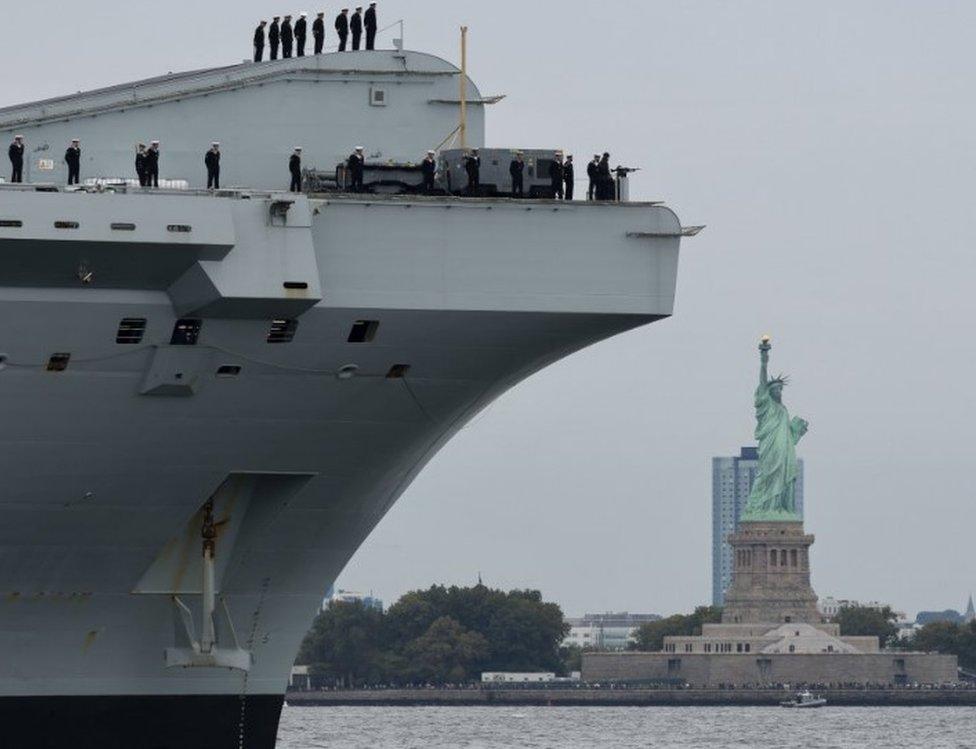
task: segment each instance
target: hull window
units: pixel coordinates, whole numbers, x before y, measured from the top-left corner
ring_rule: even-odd
[[[202,321],[197,319],[180,319],[175,324],[171,340],[171,345],[196,345],[202,324]]]
[[[270,329],[267,336],[267,343],[291,343],[298,328],[298,321],[293,319],[277,319],[272,321]]]
[[[354,323],[351,330],[348,338],[348,342],[353,343],[365,343],[372,342],[377,332],[379,325],[379,321],[371,320],[359,320]]]
[[[145,318],[123,318],[120,323],[117,334],[116,341],[117,344],[136,344],[141,343],[145,332],[147,321]]]

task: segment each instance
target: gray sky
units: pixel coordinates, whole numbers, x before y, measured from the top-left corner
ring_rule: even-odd
[[[675,317],[593,347],[533,377],[493,405],[438,455],[365,544],[338,581],[342,588],[373,590],[389,602],[406,590],[435,582],[472,583],[480,569],[488,585],[540,588],[571,615],[604,609],[672,613],[709,600],[710,455],[732,453],[751,440],[758,334],[773,334],[772,369],[793,375],[784,398],[792,412],[812,422],[800,450],[806,461],[807,529],[818,536],[813,550],[814,586],[820,595],[887,600],[902,609],[960,607],[976,586],[973,434],[976,249],[973,207],[976,67],[971,54],[976,2],[649,2],[389,0],[380,3],[381,26],[405,16],[407,46],[457,60],[457,26],[470,25],[470,72],[484,92],[509,95],[488,114],[488,145],[562,147],[584,157],[606,147],[623,163],[644,168],[632,182],[637,198],[666,199],[687,224],[708,223],[706,232],[684,244]],[[63,3],[40,0],[5,8],[6,38],[7,73],[0,91],[3,105],[166,72],[235,62],[247,56],[255,20],[280,12],[319,9],[245,0],[152,3],[88,0],[67,23]]]

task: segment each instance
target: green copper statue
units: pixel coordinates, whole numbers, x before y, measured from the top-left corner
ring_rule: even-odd
[[[786,379],[783,375],[769,379],[767,368],[771,346],[769,336],[764,336],[759,347],[761,359],[760,381],[755,394],[755,403],[757,422],[755,436],[758,443],[758,471],[753,483],[749,499],[740,519],[744,521],[797,521],[801,519],[796,511],[794,494],[797,475],[797,462],[795,446],[807,431],[809,423],[798,417],[791,418],[781,398]]]

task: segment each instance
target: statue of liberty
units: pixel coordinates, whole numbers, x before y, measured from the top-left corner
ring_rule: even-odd
[[[795,446],[807,431],[809,423],[798,417],[791,418],[780,397],[788,378],[781,375],[770,380],[767,369],[771,347],[769,336],[763,336],[759,349],[761,359],[760,380],[755,394],[756,424],[755,437],[758,443],[758,470],[752,486],[748,502],[742,513],[740,521],[801,521],[796,511],[794,494],[797,475],[797,462]]]

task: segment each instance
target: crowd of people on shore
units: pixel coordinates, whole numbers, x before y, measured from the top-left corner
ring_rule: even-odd
[[[265,20],[260,21],[253,35],[254,62],[263,62],[266,44],[269,48],[269,59],[273,61],[279,58],[286,59],[305,56],[309,13],[302,11],[294,22],[291,14],[273,17],[270,24]],[[338,52],[359,51],[365,38],[365,50],[374,50],[378,25],[376,3],[372,1],[364,12],[363,6],[357,6],[351,15],[349,8],[342,8],[333,23],[338,42]],[[312,24],[313,54],[317,55],[323,53],[325,41],[325,12],[317,12]]]
[[[348,687],[324,684],[315,687],[309,691],[333,692],[348,691],[437,690],[584,690],[657,691],[811,691],[820,693],[842,691],[976,691],[976,682],[962,681],[950,684],[912,683],[902,684],[850,682],[830,682],[764,683],[739,685],[723,684],[716,686],[693,685],[688,683],[671,684],[667,683],[647,683],[562,681],[551,683],[519,683],[475,682],[436,684],[426,683],[383,684]]]

